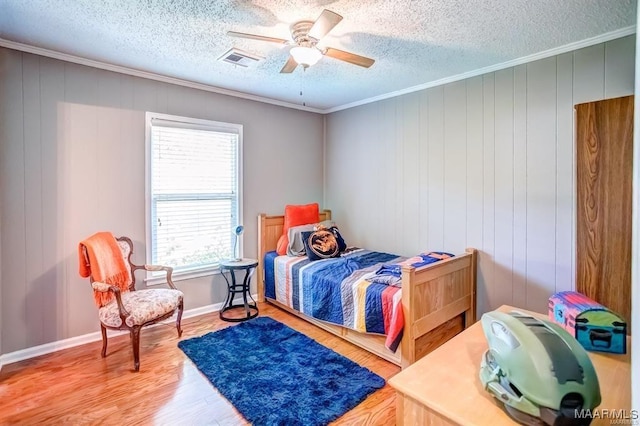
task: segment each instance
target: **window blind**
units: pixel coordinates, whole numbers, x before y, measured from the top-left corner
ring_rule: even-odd
[[[209,267],[217,267],[221,259],[233,257],[234,237],[231,230],[239,223],[239,172],[238,162],[240,135],[237,128],[203,124],[201,119],[191,123],[186,119],[150,119],[150,187],[151,203],[150,207],[151,263],[172,266],[176,272]]]

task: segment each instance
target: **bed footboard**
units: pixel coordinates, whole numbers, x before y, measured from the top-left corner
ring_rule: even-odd
[[[403,337],[401,343],[403,368],[413,363],[475,322],[476,292],[476,266],[477,250],[468,247],[466,253],[432,264],[418,268],[404,266],[402,272],[402,301],[405,324]]]

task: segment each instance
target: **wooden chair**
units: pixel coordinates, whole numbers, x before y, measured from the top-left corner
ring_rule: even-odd
[[[124,237],[118,237],[116,239],[129,273],[129,281],[128,290],[122,290],[116,286],[94,280],[93,275],[89,276],[93,290],[100,292],[112,292],[115,296],[110,302],[99,308],[99,314],[103,343],[101,355],[106,358],[107,342],[107,334],[106,329],[121,330],[129,331],[132,343],[135,371],[139,371],[139,352],[140,332],[142,327],[153,324],[171,317],[177,311],[176,325],[179,338],[182,334],[181,325],[181,319],[183,311],[183,293],[177,289],[172,281],[172,274],[173,268],[167,266],[147,265],[136,265],[132,263],[133,244],[130,238]],[[169,289],[160,288],[136,290],[135,285],[135,271],[142,269],[148,271],[165,271]],[[82,248],[85,260],[90,267],[89,257],[86,251],[86,246]]]

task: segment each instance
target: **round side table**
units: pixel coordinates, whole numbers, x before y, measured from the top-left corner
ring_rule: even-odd
[[[252,297],[250,293],[250,278],[254,273],[259,261],[255,259],[250,259],[244,258],[239,260],[225,260],[220,263],[220,271],[226,282],[228,287],[228,292],[226,300],[222,308],[219,313],[220,319],[231,322],[241,322],[258,316],[258,308],[256,302]],[[224,316],[225,312],[231,309],[244,307],[247,317],[231,318]],[[245,275],[241,284],[236,281],[235,272],[245,270]],[[233,304],[234,298],[236,294],[242,294],[243,300],[243,304]],[[230,281],[224,271],[229,271]],[[253,303],[248,302],[247,296],[250,298]]]

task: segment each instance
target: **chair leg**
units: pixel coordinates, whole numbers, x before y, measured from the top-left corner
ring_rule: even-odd
[[[182,333],[181,324],[181,319],[183,312],[183,301],[181,301],[178,307],[178,314],[177,316],[176,325],[178,333],[178,337],[181,337]]]
[[[140,335],[140,331],[141,327],[135,326],[130,330],[134,359],[134,370],[139,372],[139,353]]]
[[[101,355],[104,359],[106,357],[107,345],[107,333],[106,328],[101,322],[101,330],[103,343]]]

